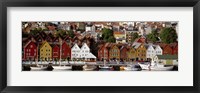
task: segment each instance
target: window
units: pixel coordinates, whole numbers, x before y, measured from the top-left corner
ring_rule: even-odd
[[[32,45],[29,47],[32,48],[34,46]]]

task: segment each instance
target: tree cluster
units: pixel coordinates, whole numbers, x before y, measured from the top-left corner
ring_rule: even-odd
[[[172,43],[176,42],[178,37],[175,29],[171,27],[167,27],[167,28],[162,29],[160,33],[159,34],[157,30],[153,30],[150,34],[147,35],[147,38],[148,40],[153,42],[154,43],[159,41],[159,40],[163,43],[169,44]]]
[[[115,37],[113,35],[113,31],[109,29],[105,28],[103,28],[102,33],[102,39],[107,42],[110,42],[115,43]]]

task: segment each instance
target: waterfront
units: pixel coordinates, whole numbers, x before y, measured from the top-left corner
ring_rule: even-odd
[[[52,63],[46,62],[37,62],[38,66],[36,66],[35,62],[23,62],[22,71],[156,71],[152,69],[145,69],[147,70],[142,69],[140,65],[137,63],[140,63],[145,64],[149,62],[119,62],[112,63],[114,62],[110,62],[105,65],[108,67],[101,68],[101,66],[104,66],[103,62],[94,62],[90,63],[84,62],[50,62]],[[173,67],[174,68],[167,71],[178,71],[178,65],[174,65]],[[127,67],[131,65],[134,65],[134,70],[128,70],[124,68],[129,68]],[[84,66],[90,66],[86,68],[86,70]]]

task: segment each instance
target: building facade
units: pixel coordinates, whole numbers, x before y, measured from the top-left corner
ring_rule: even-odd
[[[24,46],[24,59],[27,60],[35,60],[37,57],[38,51],[37,50],[37,46],[34,42],[30,41]]]
[[[40,49],[40,59],[44,61],[44,60],[47,61],[51,60],[52,58],[52,48],[47,41],[44,41],[41,46]]]
[[[109,59],[115,59],[119,60],[120,58],[120,50],[116,45],[112,45],[109,51]]]

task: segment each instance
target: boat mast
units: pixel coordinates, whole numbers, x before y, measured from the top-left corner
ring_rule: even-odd
[[[105,48],[104,50],[104,61],[103,59],[104,63],[104,67],[106,65],[105,62]]]
[[[61,61],[62,49],[62,41],[59,37],[60,41],[60,55],[59,64],[61,67]]]
[[[38,66],[38,46],[39,46],[37,42],[37,46],[36,55],[36,66]]]

